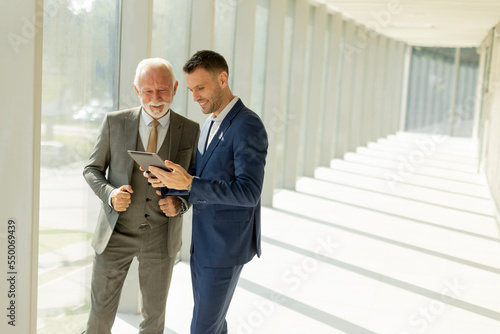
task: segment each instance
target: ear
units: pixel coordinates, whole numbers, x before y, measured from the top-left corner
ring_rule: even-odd
[[[218,78],[218,82],[222,88],[223,88],[228,85],[228,76],[227,72],[223,71],[219,74]]]
[[[134,85],[134,88],[138,95],[140,96],[139,90],[138,90],[137,86]]]
[[[176,81],[174,87],[173,96],[175,96],[178,86],[178,81]]]

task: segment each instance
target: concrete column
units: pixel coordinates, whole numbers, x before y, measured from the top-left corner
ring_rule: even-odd
[[[449,123],[448,134],[449,136],[453,136],[454,127],[455,119],[455,111],[457,87],[457,83],[459,74],[460,60],[460,48],[456,48],[454,64],[454,69],[453,82],[451,92],[451,98],[449,110]]]
[[[396,41],[392,39],[388,39],[386,47],[385,66],[385,82],[383,94],[382,115],[383,113],[382,122],[382,137],[392,133],[392,126],[394,118],[397,118],[393,111],[393,103],[397,90],[401,88],[395,85],[398,71],[399,73],[397,52],[396,45]]]
[[[386,36],[380,35],[378,39],[378,52],[377,63],[378,71],[377,76],[378,82],[377,86],[378,90],[377,98],[375,106],[376,116],[373,123],[375,132],[377,138],[383,137],[385,135],[384,130],[384,112],[387,106],[386,104],[387,80],[387,46],[388,40]]]
[[[122,16],[120,52],[119,95],[119,102],[118,109],[124,109],[134,107],[140,105],[140,101],[134,88],[133,82],[137,65],[142,59],[150,57],[151,46],[152,10],[152,1],[131,0],[122,2]],[[138,266],[138,262],[135,258],[130,267],[122,292],[118,312],[140,314],[141,310],[142,298],[139,287]]]
[[[334,156],[335,133],[336,129],[337,118],[339,110],[340,93],[340,68],[339,59],[341,55],[340,45],[342,36],[342,18],[340,14],[333,14],[331,20],[329,44],[329,53],[327,63],[324,70],[328,71],[325,95],[324,113],[322,125],[321,138],[320,165],[325,166],[329,166],[331,160]]]
[[[188,59],[186,61],[195,53],[200,50],[212,49],[213,43],[214,19],[215,5],[213,0],[192,0],[191,27],[190,42]],[[187,113],[187,117],[197,122],[202,126],[205,121],[207,116],[202,113],[198,103],[194,102],[190,93],[188,93]],[[181,80],[184,80],[184,74],[179,74]],[[185,222],[187,220],[191,221],[192,220],[184,218]],[[183,239],[183,244],[187,241]],[[185,228],[188,224],[184,224]],[[231,76],[231,69],[229,69],[230,73]]]
[[[251,85],[252,67],[253,46],[254,34],[255,16],[257,1],[255,0],[246,0],[244,1],[239,1],[238,4],[236,26],[234,68],[229,70],[233,72],[233,93],[240,97],[244,103],[249,103],[251,94]]]
[[[121,37],[120,47],[119,100],[118,109],[126,109],[140,105],[140,101],[134,88],[133,81],[137,65],[142,59],[150,57],[150,47],[151,31],[149,21],[152,17],[150,15],[150,6],[152,6],[151,1],[132,0],[122,2],[122,14]]]
[[[408,107],[408,100],[410,76],[410,68],[411,56],[412,48],[409,46],[402,43],[401,42],[403,68],[402,71],[402,86],[400,102],[399,108],[400,108],[399,124],[398,131],[405,131],[405,127],[407,115]]]
[[[319,143],[319,130],[321,127],[321,123],[323,111],[323,105],[322,100],[325,89],[325,84],[323,79],[326,66],[324,62],[325,37],[325,33],[327,26],[327,13],[325,5],[319,5],[316,9],[314,15],[314,25],[313,40],[311,58],[311,63],[310,84],[308,88],[308,96],[309,94],[306,116],[303,122],[306,122],[306,126],[305,147],[303,156],[304,166],[304,176],[314,176],[314,171],[318,164],[318,152],[320,148]]]
[[[41,101],[43,22],[43,1],[27,0],[22,2],[14,1],[0,1],[0,13],[4,13],[0,21],[2,60],[0,64],[0,70],[4,82],[0,94],[4,109],[0,116],[2,143],[0,150],[2,158],[0,166],[0,181],[2,188],[0,203],[0,267],[3,275],[0,281],[0,303],[4,312],[0,324],[0,332],[6,334],[36,334],[38,277],[38,239],[39,217],[40,167]]]
[[[309,1],[305,0],[297,0],[295,14],[294,35],[292,55],[292,62],[290,78],[289,111],[289,117],[290,121],[287,125],[286,141],[285,148],[285,168],[283,172],[285,174],[284,181],[284,188],[289,189],[295,189],[295,185],[298,172],[298,157],[299,137],[301,126],[301,119],[303,100],[304,96],[303,91],[307,88],[304,82],[304,65],[306,41],[306,37],[310,8]]]
[[[335,150],[335,157],[342,157],[347,152],[349,131],[349,121],[352,108],[352,88],[354,80],[353,76],[353,72],[356,56],[357,49],[354,43],[355,26],[353,21],[349,20],[350,21],[344,21],[344,26],[343,30],[344,34],[344,40],[341,52],[342,62],[342,74],[341,83],[340,104],[338,116],[337,129],[335,136],[336,137]]]
[[[365,89],[362,107],[362,122],[361,124],[362,140],[364,144],[375,139],[373,135],[372,125],[373,121],[374,109],[376,69],[376,42],[377,38],[372,33],[368,33],[368,37],[366,45],[365,82],[364,89]]]
[[[363,112],[363,103],[368,85],[366,79],[366,71],[365,66],[367,49],[366,51],[366,45],[362,42],[367,34],[365,28],[361,26],[357,26],[355,34],[356,55],[353,70],[352,101],[352,105],[349,120],[349,130],[347,147],[347,151],[354,151],[361,143],[361,135],[362,123],[364,120],[361,116]]]
[[[267,131],[269,142],[268,153],[266,163],[266,170],[264,182],[264,187],[262,195],[262,204],[268,206],[272,206],[276,177],[276,173],[283,172],[276,170],[276,140],[284,129],[285,124],[285,120],[282,115],[281,86],[286,83],[281,83],[283,67],[281,66],[283,57],[283,49],[284,27],[287,5],[287,0],[274,0],[270,1],[269,18],[269,26],[267,46],[267,52],[265,82],[265,88],[263,108],[263,120]]]

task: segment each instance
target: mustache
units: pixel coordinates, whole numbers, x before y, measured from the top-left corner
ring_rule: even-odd
[[[153,101],[149,102],[144,106],[150,107],[151,106],[158,107],[162,105],[167,105],[167,102],[163,101],[157,102],[151,102]]]

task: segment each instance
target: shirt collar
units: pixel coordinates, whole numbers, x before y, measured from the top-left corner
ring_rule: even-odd
[[[147,126],[155,119],[150,116],[150,115],[146,113],[143,107],[141,107],[141,118],[145,125]],[[158,121],[162,127],[165,127],[169,124],[171,111],[170,108],[166,115],[165,114],[162,118],[158,119]]]
[[[216,123],[222,123],[222,122],[229,112],[232,109],[239,99],[239,97],[235,96],[234,97],[219,114],[218,116],[214,117],[214,115],[212,112],[211,119]]]

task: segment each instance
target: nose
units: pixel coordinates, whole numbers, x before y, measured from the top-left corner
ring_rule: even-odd
[[[193,101],[197,102],[200,98],[198,93],[193,91],[192,93],[193,99]]]
[[[157,91],[153,91],[153,94],[152,99],[154,102],[158,102],[160,97],[160,95]]]

